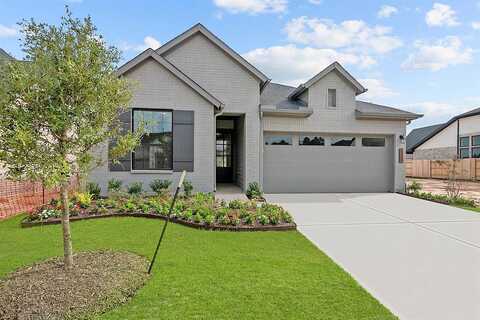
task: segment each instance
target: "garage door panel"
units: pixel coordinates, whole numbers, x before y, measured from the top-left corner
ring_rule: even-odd
[[[296,192],[300,193],[317,192],[383,192],[390,191],[393,187],[393,149],[391,141],[387,141],[387,145],[383,147],[369,147],[357,146],[353,147],[317,146],[265,146],[264,153],[264,188],[267,193],[291,193]]]

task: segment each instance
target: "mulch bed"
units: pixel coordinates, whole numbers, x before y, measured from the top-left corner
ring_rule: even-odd
[[[186,226],[199,229],[219,231],[281,231],[296,230],[296,225],[294,222],[274,225],[263,225],[259,224],[253,225],[242,225],[234,226],[230,225],[212,224],[211,225],[184,220],[173,217],[169,221]],[[148,213],[120,213],[112,212],[110,213],[96,215],[92,214],[82,214],[70,217],[70,221],[74,222],[75,221],[104,218],[117,217],[139,217],[153,219],[159,219],[166,220],[166,216]],[[21,227],[25,228],[43,225],[61,224],[61,218],[50,218],[46,220],[40,220],[30,221],[26,217],[21,223]]]
[[[0,319],[89,319],[129,300],[145,283],[148,277],[147,273],[148,263],[146,258],[127,252],[99,251],[74,254],[74,268],[66,274],[63,264],[63,258],[53,258],[13,272],[4,279],[0,280]]]

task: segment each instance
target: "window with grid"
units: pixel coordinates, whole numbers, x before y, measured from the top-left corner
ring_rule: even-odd
[[[470,158],[470,137],[466,136],[468,137],[460,137],[459,140],[459,155],[461,159],[468,158]]]
[[[222,168],[229,168],[232,166],[231,161],[232,157],[232,153],[231,134],[229,133],[217,133],[216,146],[216,166]]]
[[[471,157],[474,158],[480,158],[480,135],[476,135],[471,137],[471,146],[472,144],[471,151]]]

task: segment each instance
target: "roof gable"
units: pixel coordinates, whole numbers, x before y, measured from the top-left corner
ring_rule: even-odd
[[[158,54],[152,49],[147,49],[141,53],[134,58],[123,65],[117,70],[117,74],[120,76],[124,74],[147,59],[152,58],[195,91],[204,98],[211,103],[218,109],[223,109],[224,103],[211,94],[182,72],[172,64]]]
[[[443,124],[437,125],[430,133],[426,135],[421,139],[420,139],[410,147],[410,151],[412,152],[418,147],[446,128],[456,121],[463,118],[480,115],[480,107],[479,107],[456,116],[455,116],[445,123]]]
[[[299,96],[314,84],[320,80],[328,74],[333,71],[337,71],[342,78],[343,78],[354,87],[357,95],[358,95],[367,91],[367,89],[362,86],[352,75],[337,62],[334,62],[321,71],[305,83],[297,87],[289,96],[290,99],[294,99]]]
[[[174,38],[160,47],[156,51],[159,55],[163,55],[172,49],[198,33],[202,34],[204,36],[223,51],[230,57],[262,82],[262,87],[266,85],[270,80],[268,77],[256,68],[216,36],[206,28],[202,24],[198,23],[178,36]]]

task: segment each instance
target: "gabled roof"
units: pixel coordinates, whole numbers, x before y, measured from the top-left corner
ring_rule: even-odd
[[[168,61],[164,58],[155,52],[155,50],[149,48],[144,51],[123,65],[117,70],[117,74],[120,76],[124,74],[142,62],[150,58],[154,59],[157,62],[169,71],[179,79],[186,84],[195,91],[208,101],[214,105],[217,109],[222,109],[225,104],[203,88]]]
[[[382,119],[386,120],[390,119],[399,120],[404,120],[408,121],[412,120],[417,119],[424,115],[409,112],[394,108],[382,105],[361,101],[356,101],[356,117],[359,119]]]
[[[297,109],[308,106],[307,104],[301,100],[297,99],[297,100],[288,99],[288,95],[295,90],[295,87],[280,84],[276,83],[268,83],[262,92],[260,96],[260,104],[267,106],[274,106],[279,109]]]
[[[289,95],[289,98],[294,99],[300,95],[306,90],[318,81],[324,77],[331,72],[335,70],[347,81],[355,88],[357,96],[358,95],[367,91],[367,89],[362,86],[352,75],[337,62],[335,61],[305,83],[300,85]]]
[[[217,46],[224,51],[224,52],[262,82],[262,87],[268,83],[270,79],[246,60],[200,23],[198,23],[178,36],[169,41],[156,50],[159,55],[163,55],[171,49],[177,46],[195,34],[200,33],[211,41]]]
[[[443,122],[442,124],[438,124],[414,129],[407,135],[406,142],[406,152],[409,153],[413,153],[412,146],[413,146],[418,143],[422,140],[440,127],[443,126]]]
[[[5,60],[15,60],[15,58],[10,55],[4,50],[1,47],[0,49],[0,61]]]
[[[480,107],[479,107],[466,112],[456,116],[450,119],[450,120],[443,124],[441,124],[424,137],[410,147],[410,152],[412,152],[418,147],[430,139],[438,133],[456,121],[460,119],[473,116],[480,115]]]

